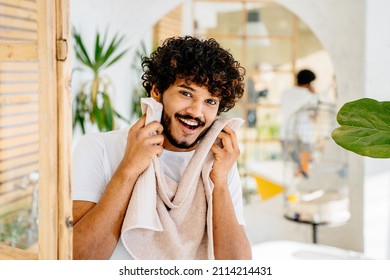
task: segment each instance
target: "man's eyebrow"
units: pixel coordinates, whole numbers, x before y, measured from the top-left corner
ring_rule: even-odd
[[[181,84],[177,86],[180,87],[184,88],[193,92],[195,92],[195,89],[190,86],[186,84]]]

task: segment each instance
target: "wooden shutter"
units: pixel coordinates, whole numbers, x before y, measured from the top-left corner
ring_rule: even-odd
[[[71,259],[71,231],[68,226],[71,222],[70,171],[71,125],[69,77],[67,52],[68,46],[68,0],[0,0],[0,222],[3,217],[31,205],[35,185],[28,183],[39,173],[38,187],[39,231],[36,259]],[[0,259],[14,255],[18,258],[33,258],[30,252],[24,254],[10,248],[5,252],[6,248],[3,244],[0,250]]]
[[[182,21],[183,9],[183,5],[179,5],[179,6],[175,8],[168,13],[161,19],[157,23],[154,28],[154,41],[156,45],[161,44],[166,38],[176,36],[182,36]]]

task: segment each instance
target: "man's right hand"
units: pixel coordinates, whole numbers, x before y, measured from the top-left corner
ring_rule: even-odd
[[[129,130],[125,154],[120,164],[120,168],[125,168],[129,172],[137,176],[138,176],[148,167],[155,156],[160,156],[163,150],[164,135],[162,135],[163,127],[159,122],[155,121],[148,123],[150,124],[145,125],[146,115],[143,115]]]

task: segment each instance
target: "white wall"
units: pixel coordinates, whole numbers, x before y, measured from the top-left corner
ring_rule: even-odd
[[[365,177],[364,184],[364,217],[365,225],[364,229],[365,243],[365,251],[370,255],[377,255],[384,258],[390,259],[390,171],[390,159],[374,159],[366,158],[364,173]],[[390,33],[388,28],[390,25],[390,19],[388,12],[390,9],[390,3],[386,0],[366,0],[366,38],[365,69],[366,75],[365,86],[366,96],[382,101],[390,101],[390,74],[388,69],[390,65]]]

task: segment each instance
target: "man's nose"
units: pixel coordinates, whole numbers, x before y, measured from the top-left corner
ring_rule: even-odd
[[[193,118],[198,117],[198,118],[202,117],[202,112],[203,102],[201,101],[193,101],[189,107],[188,107],[187,111]]]

